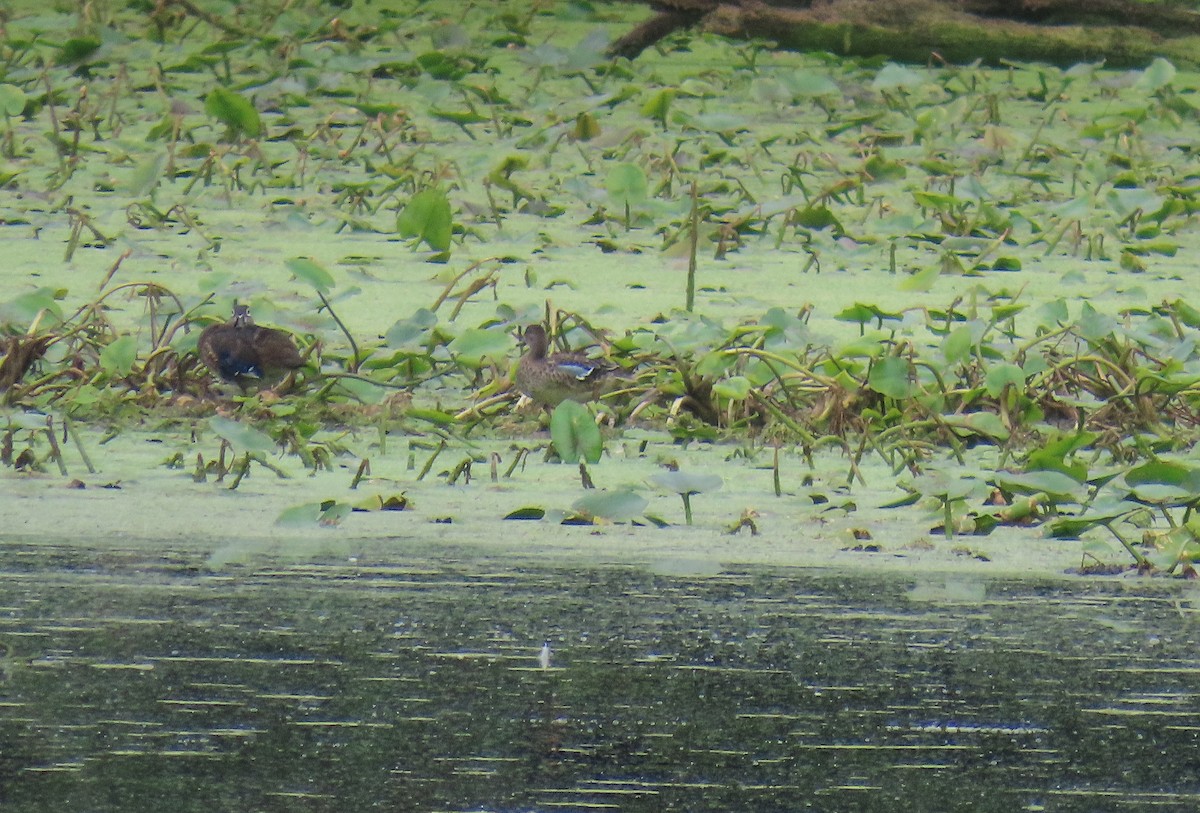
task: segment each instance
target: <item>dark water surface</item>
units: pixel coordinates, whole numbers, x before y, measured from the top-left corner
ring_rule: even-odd
[[[406,811],[529,810],[834,811],[1200,810],[1200,669],[1193,594],[1183,583],[1118,580],[1045,583],[915,579],[802,570],[732,572],[710,577],[664,576],[624,567],[552,569],[487,560],[427,560],[404,566],[288,565],[211,574],[184,560],[0,544],[0,739],[0,811]],[[537,659],[544,638],[553,650],[550,670]]]

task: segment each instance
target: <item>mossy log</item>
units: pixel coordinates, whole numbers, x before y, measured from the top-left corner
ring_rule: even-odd
[[[1142,67],[1162,55],[1181,67],[1200,67],[1200,13],[1173,5],[1123,0],[1032,0],[1009,2],[994,0],[797,0],[722,2],[715,0],[658,0],[653,5],[661,11],[613,45],[613,53],[632,57],[674,29],[688,25],[731,38],[763,39],[789,50],[821,50],[847,56],[884,56],[900,61],[998,64],[1006,60],[1045,62],[1065,66],[1082,62],[1104,61],[1109,67]]]

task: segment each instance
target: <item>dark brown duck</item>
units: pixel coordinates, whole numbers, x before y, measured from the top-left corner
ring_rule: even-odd
[[[288,372],[302,366],[304,362],[291,335],[281,330],[259,326],[254,323],[247,305],[234,304],[232,317],[227,323],[207,327],[200,336],[197,347],[199,357],[210,371],[224,379],[244,387],[257,381],[268,382],[279,380]]]

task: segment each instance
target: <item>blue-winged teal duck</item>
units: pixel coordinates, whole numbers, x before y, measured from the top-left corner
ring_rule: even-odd
[[[232,318],[226,323],[207,327],[201,334],[197,346],[198,355],[211,372],[225,380],[236,383],[243,388],[256,381],[267,383],[276,382],[290,371],[302,366],[304,362],[291,335],[281,330],[257,326],[251,318],[249,306],[234,304]]]
[[[549,343],[546,331],[541,324],[533,324],[526,328],[523,335],[527,351],[518,361],[515,382],[518,389],[533,400],[551,408],[566,400],[583,403],[599,397],[609,380],[619,373],[619,368],[602,360],[592,359],[580,353],[566,352],[548,353]]]

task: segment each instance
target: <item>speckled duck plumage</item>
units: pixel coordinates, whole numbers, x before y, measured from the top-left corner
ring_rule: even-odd
[[[619,372],[618,368],[602,360],[592,359],[580,353],[568,352],[549,353],[549,341],[545,328],[538,323],[526,327],[523,335],[527,350],[518,362],[515,378],[517,388],[533,400],[548,407],[554,407],[566,399],[582,403],[597,399],[609,381]]]

